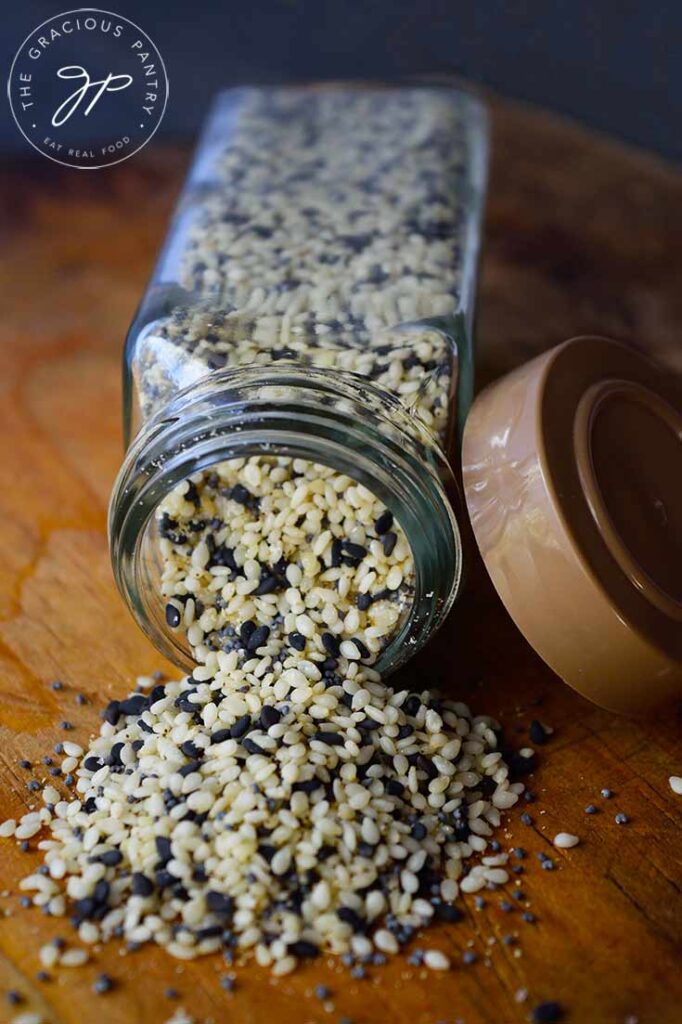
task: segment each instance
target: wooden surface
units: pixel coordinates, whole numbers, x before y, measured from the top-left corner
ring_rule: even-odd
[[[522,807],[512,811],[502,841],[528,849],[520,882],[537,924],[499,909],[502,894],[489,894],[481,911],[467,898],[465,922],[435,931],[428,941],[448,951],[455,965],[449,974],[435,975],[396,964],[359,981],[324,959],[276,983],[255,967],[238,969],[237,990],[229,996],[217,984],[224,967],[217,956],[181,966],[156,948],[125,955],[117,945],[97,951],[87,968],[57,971],[50,982],[36,982],[39,945],[58,934],[70,937],[69,924],[18,908],[17,881],[39,862],[3,840],[0,936],[0,1022],[13,1018],[3,991],[14,987],[26,996],[25,1005],[53,1024],[164,1022],[180,1004],[198,1021],[321,1022],[347,1016],[355,1022],[504,1024],[527,1020],[533,1004],[552,998],[564,1004],[567,1020],[587,1024],[671,1024],[680,1020],[681,861],[680,798],[669,790],[668,775],[682,773],[680,717],[671,711],[652,721],[629,721],[600,711],[569,691],[533,655],[503,612],[479,569],[474,568],[468,592],[446,629],[413,671],[501,719],[511,740],[523,746],[530,718],[539,717],[556,729],[529,784],[538,797],[531,827],[519,822]],[[114,588],[108,562],[104,509],[121,454],[119,375],[121,342],[149,271],[186,163],[186,153],[151,147],[121,166],[88,174],[29,159],[0,171],[3,224],[0,258],[0,437],[0,759],[2,774],[0,818],[21,815],[32,802],[18,758],[37,762],[65,735],[58,726],[65,717],[76,724],[71,737],[83,743],[97,725],[99,705],[125,693],[136,675],[164,666],[128,616]],[[673,171],[653,160],[536,112],[497,102],[494,108],[494,157],[480,301],[478,367],[480,384],[570,334],[596,331],[632,340],[680,371],[682,314],[679,262],[682,245],[682,183]],[[580,834],[581,846],[553,854],[548,843],[559,829]],[[104,969],[119,981],[116,991],[102,997],[90,992],[94,977]],[[326,1010],[310,991],[320,981],[331,987],[334,1010]],[[552,853],[558,870],[542,871],[536,852]],[[460,954],[470,945],[478,955],[478,964],[463,967]],[[182,992],[179,1004],[163,998],[170,984]],[[613,822],[617,810],[631,816],[627,827]],[[592,801],[602,810],[589,818],[582,809]],[[605,785],[617,794],[610,802],[598,796]],[[76,692],[88,694],[89,705],[76,707]],[[62,693],[49,688],[56,677],[66,682]],[[514,947],[500,941],[508,933],[519,936]],[[514,1001],[519,989],[528,990],[527,1002]]]

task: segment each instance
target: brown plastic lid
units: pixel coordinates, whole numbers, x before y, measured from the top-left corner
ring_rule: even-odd
[[[485,389],[474,403],[465,428],[463,446],[464,487],[474,533],[488,571],[503,602],[528,641],[557,674],[586,697],[611,710],[634,711],[651,707],[682,693],[682,388],[674,376],[622,344],[596,337],[580,337],[547,352]]]

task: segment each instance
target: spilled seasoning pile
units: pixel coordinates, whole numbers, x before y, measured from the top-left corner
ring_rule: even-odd
[[[44,808],[0,827],[0,834],[26,841],[48,827],[39,843],[45,866],[20,884],[55,917],[69,913],[84,943],[121,936],[133,943],[156,942],[180,959],[220,950],[251,951],[279,976],[323,950],[360,958],[392,955],[431,919],[458,920],[457,895],[508,882],[505,856],[491,836],[524,787],[513,783],[497,746],[496,723],[431,692],[393,691],[370,665],[399,630],[411,598],[414,572],[411,552],[401,529],[378,499],[353,481],[327,468],[298,460],[258,457],[222,464],[183,483],[165,501],[158,516],[163,599],[169,626],[184,634],[197,664],[191,676],[137,692],[106,707],[100,732],[87,749],[66,741],[61,771],[74,776],[76,793],[64,798],[52,784],[43,789]],[[435,971],[449,968],[447,956],[429,949],[422,962]]]
[[[77,799],[61,800],[52,786],[42,792],[47,807],[22,819],[15,835],[26,838],[48,824],[49,836],[39,842],[49,873],[32,875],[20,884],[57,915],[65,913],[63,887],[73,902],[69,909],[84,941],[122,935],[133,942],[155,941],[182,959],[228,947],[255,950],[256,959],[282,975],[322,949],[361,955],[374,949],[390,955],[434,917],[449,919],[460,887],[467,893],[508,878],[498,854],[471,866],[523,786],[510,784],[490,719],[472,718],[464,705],[389,689],[373,671],[340,659],[338,681],[328,681],[312,661],[288,659],[276,675],[259,654],[245,660],[236,652],[217,654],[220,668],[213,679],[202,666],[192,676],[109,704],[101,731],[77,766]]]

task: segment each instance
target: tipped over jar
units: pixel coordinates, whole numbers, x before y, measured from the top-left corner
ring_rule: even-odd
[[[117,584],[138,622],[162,652],[181,665],[211,664],[235,649],[282,664],[290,651],[329,673],[341,657],[389,672],[410,657],[442,623],[460,587],[462,564],[457,487],[450,465],[471,399],[473,316],[487,150],[485,115],[475,97],[449,87],[345,86],[242,88],[220,94],[210,115],[157,266],[126,343],[124,392],[127,452],[110,503],[110,541]]]

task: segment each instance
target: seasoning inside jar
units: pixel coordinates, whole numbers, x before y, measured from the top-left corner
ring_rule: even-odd
[[[485,171],[485,122],[475,99],[450,88],[343,87],[239,89],[222,95],[209,122],[157,271],[128,339],[126,420],[131,445],[112,505],[112,545],[119,584],[143,626],[177,660],[205,661],[217,652],[265,650],[274,659],[294,649],[320,663],[343,657],[393,668],[419,647],[442,620],[456,594],[462,568],[459,529],[452,503],[455,487],[448,460],[470,399],[473,297]]]

